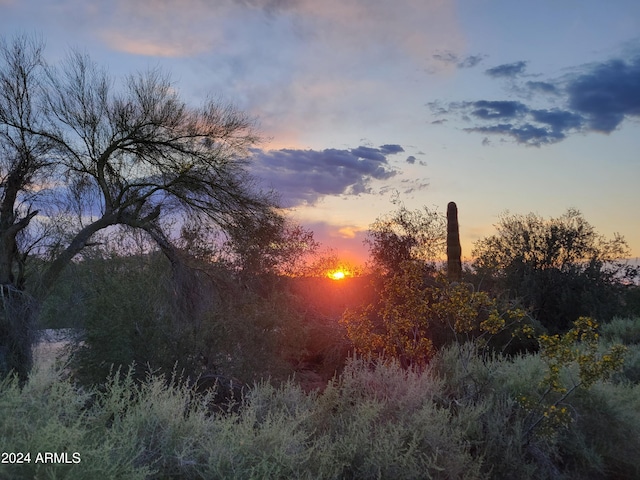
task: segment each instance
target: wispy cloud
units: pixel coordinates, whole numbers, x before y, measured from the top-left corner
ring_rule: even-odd
[[[439,52],[432,55],[433,59],[441,63],[454,66],[461,69],[472,68],[476,66],[484,60],[485,55],[471,55],[461,56],[451,51],[442,51],[444,52]]]
[[[552,83],[541,81],[527,81],[525,85],[527,89],[533,93],[553,94],[557,94],[558,90],[557,86]]]
[[[514,118],[527,112],[528,108],[522,103],[514,101],[494,101],[480,100],[468,104],[471,108],[471,114],[474,116],[484,120],[495,119]]]
[[[504,64],[494,67],[485,70],[485,73],[490,76],[496,78],[512,78],[517,76],[523,74],[526,69],[527,62],[523,61],[519,61],[514,63]]]

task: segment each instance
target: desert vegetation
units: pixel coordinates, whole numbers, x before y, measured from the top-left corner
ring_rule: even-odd
[[[624,260],[630,254],[623,236],[606,239],[574,208],[557,218],[504,213],[493,235],[476,242],[472,262],[462,263],[456,203],[450,202],[445,214],[426,208],[411,210],[402,205],[373,222],[367,236],[370,258],[367,267],[347,266],[280,210],[274,197],[256,189],[249,175],[248,148],[257,141],[250,120],[232,108],[214,103],[195,110],[182,103],[168,78],[155,70],[130,77],[120,89],[90,59],[75,54],[55,69],[44,62],[41,45],[26,37],[2,44],[0,116],[0,239],[0,371],[0,437],[7,461],[0,462],[0,478],[239,478],[631,479],[640,477],[640,293],[638,269]],[[42,347],[34,349],[46,328],[69,334],[57,358],[41,361]],[[55,461],[37,456],[49,452]]]

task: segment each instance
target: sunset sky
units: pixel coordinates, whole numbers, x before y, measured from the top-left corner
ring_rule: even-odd
[[[0,0],[0,33],[9,37],[17,33],[38,33],[46,42],[48,59],[55,63],[72,47],[87,53],[116,76],[160,66],[170,72],[183,97],[194,105],[211,96],[230,101],[256,118],[265,141],[253,150],[253,170],[264,186],[276,189],[296,220],[315,232],[317,239],[354,261],[364,259],[362,241],[368,225],[380,215],[395,210],[394,199],[413,209],[424,205],[445,212],[449,200],[458,204],[464,258],[470,256],[473,241],[491,234],[502,212],[557,216],[575,206],[607,238],[619,231],[627,240],[635,258],[640,255],[640,0],[534,0],[103,0]]]

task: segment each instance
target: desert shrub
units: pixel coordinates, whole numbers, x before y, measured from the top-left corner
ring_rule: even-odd
[[[314,478],[308,473],[310,457],[315,453],[308,422],[310,412],[313,408],[313,397],[307,397],[297,385],[288,383],[276,388],[266,381],[253,388],[241,411],[218,416],[213,422],[207,436],[200,447],[205,454],[205,462],[199,469],[200,478],[228,479],[263,478]]]
[[[109,478],[146,479],[152,471],[148,465],[142,465],[137,462],[140,446],[138,436],[123,436],[118,429],[100,429],[92,428],[100,412],[87,407],[92,395],[76,388],[69,381],[61,378],[61,370],[38,369],[33,372],[24,386],[20,388],[16,379],[5,379],[0,385],[0,443],[6,452],[30,452],[30,462],[21,464],[0,463],[0,478],[61,478],[70,479]],[[69,463],[46,463],[38,461],[37,454],[46,452],[67,453]],[[79,454],[79,463],[73,463],[77,458],[73,454]]]
[[[200,474],[207,478],[478,478],[479,464],[470,454],[461,432],[451,429],[450,413],[429,400],[430,396],[437,394],[438,382],[433,383],[429,376],[401,369],[397,364],[371,366],[361,360],[351,360],[344,371],[324,392],[307,394],[295,383],[289,382],[277,387],[265,382],[255,386],[240,412],[218,417],[204,447],[209,459]]]
[[[468,442],[479,447],[473,452],[484,459],[482,472],[491,478],[616,478],[635,478],[636,466],[630,451],[636,448],[636,435],[630,445],[623,439],[638,427],[637,403],[640,399],[638,387],[627,383],[619,384],[614,374],[621,367],[620,346],[598,343],[594,322],[583,319],[568,334],[543,338],[540,353],[513,356],[509,358],[493,355],[479,355],[476,344],[454,345],[438,352],[431,364],[434,374],[446,379],[443,392],[449,403],[462,413],[458,421],[467,423]],[[596,428],[591,421],[595,411],[600,412]],[[470,406],[476,410],[464,410]]]
[[[640,429],[640,386],[634,385],[604,382],[594,385],[591,389],[577,392],[571,403],[576,412],[573,428],[567,431],[560,444],[559,452],[568,468],[573,474],[572,478],[601,478],[634,479],[640,477],[640,466],[637,461],[637,453],[640,449],[640,438],[637,434]]]
[[[75,274],[67,278],[68,284],[62,283],[46,304],[41,324],[58,325],[53,319],[72,309],[75,313],[71,324],[84,332],[73,349],[72,364],[76,378],[86,385],[104,382],[112,369],[125,368],[133,362],[140,366],[135,373],[142,378],[148,369],[169,374],[175,368],[194,378],[203,373],[212,373],[236,377],[248,382],[263,376],[284,380],[292,372],[291,365],[305,343],[305,328],[300,320],[291,294],[272,285],[258,293],[235,279],[233,272],[218,264],[203,264],[197,269],[186,268],[177,276],[165,259],[157,253],[125,257],[117,254],[101,255],[85,259],[73,266]],[[63,297],[73,291],[66,302]]]
[[[315,418],[320,422],[317,427],[329,440],[328,444],[334,464],[341,468],[336,473],[339,478],[479,478],[480,460],[472,456],[464,431],[452,421],[452,412],[441,404],[443,382],[426,371],[402,368],[395,360],[371,362],[360,359],[351,359],[343,372],[319,397]]]
[[[211,434],[210,429],[211,418],[208,406],[212,396],[197,395],[189,383],[176,376],[170,377],[148,374],[144,382],[136,382],[131,368],[125,373],[118,371],[110,376],[103,389],[93,395],[95,416],[89,426],[97,434],[108,432],[112,435],[136,439],[137,447],[134,464],[147,467],[158,472],[153,478],[197,478],[198,467],[205,459],[200,446],[206,437]]]
[[[437,349],[454,342],[461,343],[472,340],[489,348],[505,350],[516,336],[531,337],[534,331],[533,327],[524,321],[526,314],[524,310],[501,304],[485,292],[475,290],[470,284],[450,283],[442,277],[431,275],[427,267],[419,262],[403,262],[393,274],[386,275],[377,287],[378,297],[371,303],[345,312],[341,319],[357,353],[364,355],[388,356],[398,358],[403,365],[422,365],[429,361]]]
[[[615,378],[623,382],[629,382],[633,384],[640,384],[640,345],[636,344],[627,347],[627,351],[625,357],[625,362],[621,371]]]
[[[619,342],[626,345],[640,344],[640,316],[636,317],[630,318],[623,318],[617,317],[602,325],[600,330],[603,337],[606,340]]]
[[[143,366],[148,364],[152,368],[162,367],[170,371],[177,358],[176,346],[181,342],[173,336],[173,327],[170,315],[170,294],[166,288],[169,272],[163,258],[146,256],[124,257],[114,255],[107,258],[95,258],[86,260],[81,273],[85,278],[82,307],[84,314],[82,320],[83,334],[72,355],[73,365],[77,378],[87,384],[103,382],[113,368],[125,368],[133,362]]]
[[[176,376],[148,375],[140,382],[131,371],[114,373],[100,389],[82,389],[54,370],[35,371],[23,387],[13,379],[0,383],[0,440],[7,450],[80,452],[81,464],[55,465],[0,465],[0,478],[147,478],[151,479],[340,478],[529,479],[638,478],[639,473],[635,454],[640,448],[640,386],[601,377],[588,388],[582,386],[554,406],[567,408],[572,421],[531,428],[535,420],[549,407],[549,360],[541,353],[505,357],[492,353],[478,354],[477,345],[452,345],[437,352],[430,363],[420,368],[403,368],[395,359],[350,358],[344,369],[324,390],[307,393],[293,380],[277,385],[267,381],[256,383],[227,410],[211,409],[212,394],[200,393]],[[562,367],[556,381],[569,390],[579,377],[579,362],[573,360]],[[538,402],[533,409],[521,400],[526,396]]]

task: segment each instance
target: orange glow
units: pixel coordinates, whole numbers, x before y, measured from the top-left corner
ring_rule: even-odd
[[[343,270],[336,270],[328,273],[329,278],[330,278],[334,280],[341,280],[345,278],[348,274],[350,272],[347,272]]]

